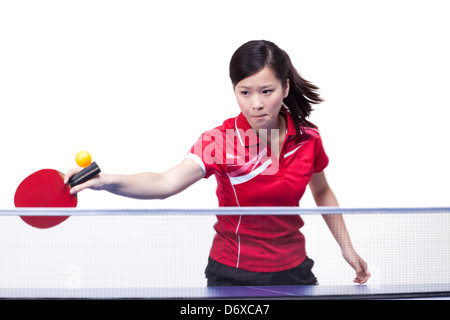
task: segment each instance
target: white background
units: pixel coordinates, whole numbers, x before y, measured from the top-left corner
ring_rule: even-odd
[[[21,180],[34,171],[44,168],[55,168],[64,172],[75,166],[75,153],[86,149],[106,173],[133,173],[145,171],[162,171],[178,163],[203,131],[213,128],[239,112],[228,76],[228,64],[232,54],[242,43],[255,39],[269,39],[287,51],[300,73],[320,87],[325,102],[316,107],[311,120],[319,126],[331,163],[325,171],[342,207],[423,206],[448,206],[450,152],[447,143],[450,132],[448,124],[450,55],[448,8],[445,0],[413,1],[299,1],[231,0],[222,2],[197,0],[187,1],[0,1],[0,167],[0,209],[13,208],[14,192]],[[212,237],[214,217],[179,220],[175,218],[71,218],[58,227],[45,231],[32,229],[15,217],[2,217],[0,250],[2,254],[0,286],[65,286],[73,280],[80,286],[151,286],[204,285],[203,272]],[[374,268],[373,282],[380,284],[389,277],[408,283],[415,275],[404,279],[391,267],[395,262],[409,268],[420,260],[429,269],[429,259],[441,256],[434,265],[448,264],[448,218],[440,216],[432,219],[347,219],[355,246]],[[181,194],[163,201],[139,201],[88,190],[79,195],[79,208],[216,208],[215,179],[201,181]],[[352,275],[320,218],[306,217],[305,233],[308,239],[309,253],[316,262],[316,272],[323,283],[351,283]],[[426,241],[431,233],[441,245],[432,249]],[[314,203],[308,193],[300,205],[313,208]],[[181,265],[183,271],[173,279],[167,273],[178,272]]]

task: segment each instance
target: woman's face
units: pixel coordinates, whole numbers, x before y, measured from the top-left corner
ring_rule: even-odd
[[[261,71],[238,82],[234,88],[234,92],[241,111],[253,129],[258,132],[261,129],[279,129],[279,113],[282,106],[283,99],[289,94],[289,83],[288,79],[285,88],[270,68],[264,67]]]

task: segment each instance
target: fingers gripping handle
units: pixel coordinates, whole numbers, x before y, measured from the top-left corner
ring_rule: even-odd
[[[69,179],[68,184],[71,188],[82,183],[92,178],[101,172],[100,168],[99,167],[96,163],[97,162],[93,162],[90,166],[85,168],[78,173],[73,176]]]

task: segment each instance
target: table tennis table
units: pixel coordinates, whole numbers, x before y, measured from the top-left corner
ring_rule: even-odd
[[[308,300],[333,299],[343,299],[347,300],[354,299],[450,299],[450,284],[410,284],[406,285],[385,285],[379,286],[359,285],[337,286],[267,286],[227,287],[205,287],[155,288],[83,288],[77,289],[55,288],[0,288],[0,299],[141,299],[164,300],[212,300],[221,299],[232,300],[237,299],[241,300],[288,299]]]

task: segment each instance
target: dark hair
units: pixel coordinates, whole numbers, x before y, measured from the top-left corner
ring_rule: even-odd
[[[233,86],[242,80],[257,73],[265,67],[271,68],[284,87],[287,85],[287,80],[289,79],[290,90],[288,95],[284,100],[285,105],[288,107],[295,125],[297,135],[301,134],[301,127],[305,126],[317,128],[315,125],[307,120],[313,110],[312,104],[318,104],[323,101],[317,92],[319,88],[301,77],[293,65],[290,58],[286,52],[270,41],[262,40],[257,41],[250,41],[244,44],[236,50],[231,59],[229,68],[230,76]]]

